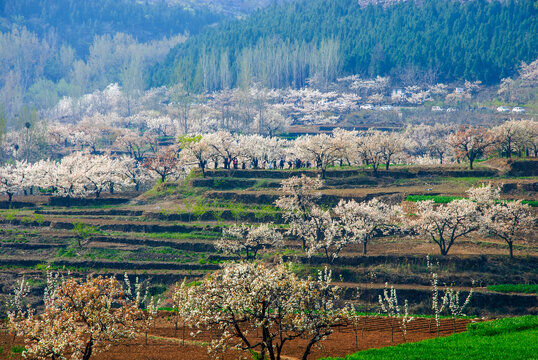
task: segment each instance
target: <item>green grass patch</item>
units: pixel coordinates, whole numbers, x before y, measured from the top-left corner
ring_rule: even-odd
[[[22,354],[25,350],[26,352],[26,348],[23,346],[22,346],[15,345],[11,347],[11,353],[16,354]]]
[[[415,343],[410,343],[379,349],[373,349],[359,352],[345,357],[346,360],[361,360],[365,359],[388,360],[398,359],[445,360],[465,359],[486,360],[503,360],[536,359],[538,352],[536,341],[538,337],[538,316],[526,316],[522,317],[501,319],[489,322],[469,324],[467,332],[453,335],[447,337],[427,340]]]
[[[78,256],[76,251],[74,248],[70,247],[69,248],[63,249],[63,248],[58,250],[57,255],[57,257],[73,258],[76,256]]]
[[[538,207],[538,201],[530,200],[524,200],[523,199],[522,204],[526,204],[532,207]]]
[[[458,199],[463,199],[463,197],[451,196],[429,195],[410,195],[406,197],[406,201],[415,202],[423,201],[432,200],[436,203],[445,204]]]
[[[487,286],[487,289],[493,291],[505,293],[514,292],[521,293],[534,294],[538,294],[538,284],[500,284],[498,285],[493,285]]]

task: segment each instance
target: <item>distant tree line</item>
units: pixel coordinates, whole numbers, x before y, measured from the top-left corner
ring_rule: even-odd
[[[180,83],[195,91],[210,91],[242,85],[247,81],[257,82],[272,87],[302,87],[308,78],[323,85],[339,74],[391,75],[407,86],[419,82],[433,83],[437,81],[479,80],[486,84],[498,83],[500,79],[513,75],[522,61],[532,62],[538,55],[538,24],[535,20],[538,12],[533,0],[490,2],[480,0],[463,2],[439,0],[431,0],[420,3],[409,1],[385,8],[379,4],[361,8],[355,0],[302,0],[288,4],[273,6],[255,13],[243,20],[228,21],[217,27],[208,29],[174,48],[165,61],[151,71],[150,86]]]
[[[96,90],[101,90],[111,83],[118,83],[132,96],[145,88],[146,69],[164,58],[172,47],[185,38],[184,34],[194,34],[207,25],[221,20],[222,16],[203,10],[192,10],[164,1],[143,2],[126,0],[106,0],[86,1],[64,0],[31,0],[9,1],[0,0],[0,110],[7,120],[10,127],[21,127],[26,122],[21,120],[23,112],[35,109],[39,111],[55,106],[63,96],[78,97]]]
[[[64,42],[70,44],[80,56],[88,55],[89,47],[96,35],[113,34],[119,32],[129,34],[141,42],[145,42],[186,32],[193,34],[199,32],[204,26],[221,20],[222,16],[203,8],[189,9],[168,1],[98,0],[89,1],[69,0],[0,0],[0,32],[9,32],[13,25],[25,27],[40,37],[58,36]]]

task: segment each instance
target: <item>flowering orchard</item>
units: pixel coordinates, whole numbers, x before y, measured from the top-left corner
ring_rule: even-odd
[[[159,180],[177,179],[185,175],[190,168],[199,167],[205,175],[206,168],[245,169],[269,169],[310,168],[319,169],[323,179],[329,166],[355,165],[372,167],[375,176],[382,165],[387,171],[391,164],[432,164],[463,160],[468,161],[471,170],[475,161],[496,152],[507,157],[517,154],[538,155],[538,122],[529,120],[517,121],[513,120],[491,129],[469,127],[457,129],[423,125],[409,127],[402,132],[358,131],[334,130],[332,134],[303,135],[292,141],[258,135],[246,135],[221,131],[205,134],[180,137],[177,144],[161,144],[157,137],[148,133],[142,134],[132,130],[108,128],[94,131],[80,130],[83,134],[97,138],[93,140],[82,140],[79,152],[65,147],[68,153],[57,160],[40,160],[32,163],[25,160],[16,160],[0,167],[0,193],[7,195],[10,202],[14,194],[33,192],[37,188],[48,191],[57,196],[74,197],[100,196],[103,191],[113,191],[132,188],[139,190]],[[103,141],[104,136],[117,137],[104,154],[97,154],[96,146]],[[56,142],[63,137],[61,127],[54,130]],[[65,142],[79,142],[65,137]]]

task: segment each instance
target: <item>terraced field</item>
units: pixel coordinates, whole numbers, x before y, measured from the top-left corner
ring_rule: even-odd
[[[204,179],[198,173],[181,183],[165,183],[144,194],[108,195],[98,200],[71,201],[40,196],[15,197],[14,210],[1,210],[0,215],[0,265],[1,269],[0,292],[8,294],[15,279],[23,274],[34,279],[34,294],[40,294],[46,268],[65,269],[74,273],[131,274],[151,281],[151,291],[157,295],[184,278],[195,280],[218,268],[220,263],[235,259],[215,251],[215,241],[221,237],[222,229],[234,223],[253,223],[274,222],[283,233],[286,228],[280,212],[274,206],[282,179],[303,173],[314,176],[316,171],[274,170],[210,170]],[[413,312],[427,312],[430,290],[425,256],[430,253],[439,267],[440,283],[453,284],[467,292],[475,282],[476,294],[473,298],[471,313],[478,315],[537,312],[537,294],[499,293],[487,290],[487,285],[536,283],[538,279],[538,249],[535,238],[516,246],[516,260],[509,260],[505,243],[489,238],[472,237],[458,242],[447,257],[436,256],[439,248],[423,239],[391,236],[376,239],[370,244],[368,256],[363,256],[358,245],[347,248],[333,265],[333,275],[347,288],[346,297],[359,300],[366,311],[377,311],[377,297],[386,282],[394,284],[402,298],[409,299]],[[320,201],[326,205],[336,204],[340,199],[368,200],[376,197],[392,203],[401,203],[411,213],[416,203],[405,201],[409,195],[434,195],[463,196],[470,185],[484,182],[503,183],[503,197],[509,199],[538,200],[538,177],[506,178],[496,169],[485,167],[472,171],[457,167],[445,168],[395,167],[376,178],[369,169],[329,169]],[[285,250],[262,255],[269,261],[293,261],[297,272],[304,275],[313,274],[325,264],[322,256],[307,257],[301,250],[298,242],[287,238]]]

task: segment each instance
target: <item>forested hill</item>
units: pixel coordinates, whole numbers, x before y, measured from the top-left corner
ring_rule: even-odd
[[[209,9],[214,12],[234,16],[243,16],[250,13],[255,10],[265,7],[271,4],[285,2],[294,0],[170,0],[188,7],[197,8],[204,8]]]
[[[301,86],[310,74],[333,78],[340,74],[393,75],[411,68],[420,73],[433,74],[439,81],[480,80],[487,84],[496,83],[502,78],[512,75],[522,61],[531,62],[538,56],[538,6],[534,0],[496,1],[473,0],[464,2],[443,0],[407,1],[392,6],[372,5],[361,7],[356,0],[301,0],[290,4],[272,6],[254,13],[243,20],[230,21],[206,30],[173,49],[165,61],[152,70],[150,83],[154,86],[182,82],[194,90],[215,90],[221,87],[234,86],[243,81],[256,81],[272,86]]]
[[[104,0],[0,0],[0,32],[9,32],[14,26],[25,27],[40,38],[52,36],[76,49],[79,55],[84,55],[96,35],[122,33],[129,34],[140,42],[144,42],[178,34],[188,33],[193,34],[197,33],[205,26],[222,20],[223,16],[215,13],[204,7],[189,8],[166,1]]]

